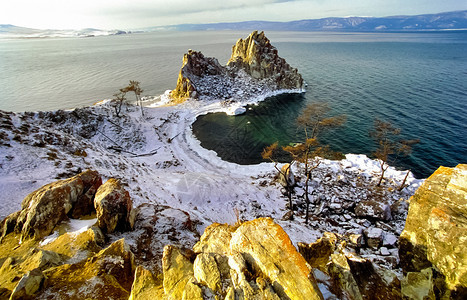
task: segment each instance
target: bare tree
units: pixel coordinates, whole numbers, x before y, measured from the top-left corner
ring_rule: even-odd
[[[126,92],[121,89],[120,88],[120,92],[113,95],[115,97],[111,100],[113,100],[116,117],[120,117],[120,114],[122,107],[123,104],[126,99]]]
[[[398,139],[401,133],[401,129],[393,126],[391,123],[376,119],[374,123],[374,128],[370,132],[370,136],[378,143],[378,147],[373,154],[379,161],[381,172],[380,177],[376,185],[380,186],[386,171],[389,167],[389,163],[395,164],[401,157],[410,155],[412,150],[413,145],[417,144],[421,140],[417,139],[410,140]],[[404,187],[408,172],[400,186],[400,190]]]
[[[140,87],[140,82],[136,81],[130,80],[130,84],[126,87],[120,90],[121,92],[125,92],[126,93],[130,91],[134,92],[135,94],[137,106],[138,104],[140,107],[141,112],[142,116],[144,116],[144,112],[142,104],[141,96],[140,96],[143,91]]]
[[[278,162],[277,157],[280,150],[278,147],[278,142],[276,142],[271,145],[266,147],[261,154],[263,159],[267,159],[274,163],[274,168],[278,171],[279,175],[283,180],[284,184],[283,184],[286,190],[289,203],[289,207],[293,215],[292,191],[294,183],[293,174],[291,170],[291,167],[294,161],[290,162],[291,163],[285,165],[281,168],[278,167]]]
[[[315,169],[320,165],[321,161],[321,157],[325,157],[325,153],[329,151],[329,147],[320,145],[316,138],[309,138],[311,139],[306,139],[305,143],[295,144],[297,145],[283,147],[283,150],[291,154],[295,161],[299,162],[304,164],[305,186],[306,215],[305,219],[305,223],[308,223],[309,205],[310,201],[309,196],[309,189],[308,184],[311,178],[312,172]]]
[[[283,150],[291,154],[294,160],[304,164],[305,186],[306,214],[305,223],[308,223],[309,217],[309,206],[310,202],[309,195],[309,182],[312,177],[312,171],[314,170],[320,165],[322,158],[331,156],[333,152],[330,149],[328,145],[323,145],[319,142],[318,137],[319,133],[323,130],[334,128],[342,125],[346,120],[346,115],[341,115],[330,117],[325,116],[329,113],[330,109],[328,104],[324,102],[316,102],[307,105],[297,119],[298,125],[304,129],[305,135],[305,141],[296,145],[283,147]]]
[[[347,120],[346,115],[340,115],[332,117],[325,117],[331,110],[327,102],[315,102],[307,105],[297,119],[297,124],[305,130],[306,139],[311,138],[317,138],[321,131],[327,129],[340,126]]]

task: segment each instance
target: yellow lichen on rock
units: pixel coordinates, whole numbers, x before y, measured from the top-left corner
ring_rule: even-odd
[[[400,237],[400,248],[401,264],[404,272],[419,272],[433,265],[444,277],[448,289],[455,293],[467,289],[467,239],[467,165],[459,165],[454,168],[441,167],[427,179],[410,200],[410,205],[405,227]]]
[[[46,278],[43,288],[37,296],[39,298],[46,298],[51,295],[63,299],[88,299],[86,298],[99,299],[107,298],[116,299],[128,299],[133,281],[135,269],[134,257],[125,241],[122,239],[115,242],[92,257],[75,264],[66,264],[43,271]]]
[[[243,223],[234,233],[230,242],[230,248],[241,253],[251,265],[259,271],[272,282],[275,288],[276,292],[282,291],[283,295],[278,296],[294,299],[322,299],[322,296],[307,264],[305,260],[298,252],[283,229],[270,218],[262,218]]]
[[[207,253],[214,253],[223,254],[227,255],[230,251],[229,245],[232,234],[236,229],[232,226],[225,224],[213,223],[206,228],[204,232],[199,241],[194,245],[193,249],[197,254],[202,252]]]
[[[88,229],[89,230],[79,233],[66,233],[60,236],[52,242],[40,247],[43,249],[53,251],[60,254],[71,258],[81,253],[80,257],[86,258],[92,256],[102,250],[99,244],[103,244],[104,237],[102,233],[97,227],[93,227]]]
[[[127,300],[134,300],[157,299],[161,300],[166,299],[161,281],[156,278],[150,271],[141,266],[137,266],[135,273],[135,278],[131,290],[130,298]]]

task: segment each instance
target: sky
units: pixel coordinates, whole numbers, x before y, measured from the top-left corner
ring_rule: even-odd
[[[459,10],[467,10],[467,0],[168,0],[29,0],[0,0],[0,24],[12,24],[18,26],[42,29],[80,29],[84,28],[117,29],[127,30],[155,26],[191,23],[210,23],[248,21],[254,20],[277,21],[288,21],[306,19],[313,19],[329,17],[366,16],[380,17],[398,15],[411,15],[452,11]]]

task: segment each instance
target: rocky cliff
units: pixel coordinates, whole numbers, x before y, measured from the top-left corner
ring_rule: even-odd
[[[226,65],[233,70],[243,70],[253,78],[258,80],[265,79],[270,79],[278,89],[301,89],[303,86],[303,80],[297,69],[291,67],[283,58],[279,57],[277,49],[271,45],[270,40],[265,36],[264,32],[259,33],[255,31],[245,39],[239,39],[232,49],[232,56]]]
[[[438,298],[467,299],[467,165],[459,165],[455,168],[441,167],[425,181],[410,200],[410,205],[405,227],[400,237],[400,251],[401,267],[406,275],[402,287],[404,295],[410,298],[422,298],[426,297],[430,299]]]
[[[277,49],[273,46],[263,32],[254,31],[245,40],[241,39],[233,46],[231,58],[226,66],[221,66],[215,58],[206,57],[200,52],[190,50],[184,56],[176,87],[169,95],[176,101],[182,101],[188,98],[201,99],[212,99],[223,100],[227,99],[239,101],[246,98],[251,98],[277,90],[303,90],[304,82],[297,69],[291,67],[283,58],[279,57]]]

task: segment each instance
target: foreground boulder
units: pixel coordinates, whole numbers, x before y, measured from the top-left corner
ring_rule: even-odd
[[[322,295],[308,265],[303,257],[299,254],[282,228],[270,218],[262,218],[243,223],[237,228],[228,225],[214,224],[208,227],[198,243],[194,246],[195,252],[185,250],[172,246],[166,246],[164,250],[163,266],[164,274],[164,289],[169,299],[203,299],[203,296],[213,295],[218,299],[322,299]]]
[[[44,280],[44,276],[42,272],[37,268],[31,271],[27,272],[21,279],[18,284],[13,291],[10,297],[11,300],[22,299],[33,299],[34,295],[42,286]]]
[[[288,297],[292,299],[321,299],[322,297],[320,292],[309,268],[306,263],[305,259],[299,254],[283,229],[270,218],[260,218],[243,224],[235,231],[230,242],[230,247],[232,251],[238,251],[253,268],[255,272],[263,274],[266,278],[265,279],[273,283],[273,287],[277,294],[283,298]]]
[[[188,251],[184,251],[172,245],[168,245],[164,249],[162,264],[164,277],[163,284],[165,295],[170,299],[203,299],[201,288],[195,283],[193,264],[191,260],[192,252]]]
[[[2,222],[3,228],[2,237],[13,231],[21,233],[21,239],[32,238],[38,240],[52,233],[56,225],[69,218],[76,207],[75,213],[79,212],[90,212],[92,203],[93,196],[97,188],[102,182],[99,174],[95,171],[88,170],[71,178],[54,182],[44,186],[28,195],[23,201],[21,205],[21,211],[14,213],[9,216]]]
[[[88,258],[102,250],[101,246],[105,243],[105,237],[99,228],[94,226],[85,231],[78,233],[73,232],[71,233],[68,232],[60,236],[51,242],[41,246],[41,249],[52,251],[70,259],[78,260]]]
[[[117,241],[90,258],[74,264],[66,264],[53,268],[48,269],[44,273],[46,279],[43,287],[36,296],[39,299],[45,299],[53,295],[54,299],[128,299],[133,281],[136,267],[134,260],[134,256],[129,247],[123,239]]]
[[[423,183],[411,199],[406,224],[399,241],[401,266],[406,276],[404,282],[403,291],[407,291],[407,296],[413,295],[414,291],[428,297],[450,297],[456,299],[467,299],[467,293],[467,165],[459,165],[454,168],[441,167]]]
[[[129,300],[148,299],[164,299],[164,291],[161,283],[155,277],[152,272],[148,270],[141,266],[138,266],[136,269],[133,283]]]
[[[124,189],[119,180],[112,178],[98,188],[95,196],[94,203],[97,214],[98,226],[106,233],[111,233],[117,230],[120,231],[131,229],[132,225],[131,215],[132,207],[132,201],[130,197],[129,192]]]
[[[240,101],[244,98],[283,89],[290,90],[302,90],[304,83],[302,77],[295,68],[290,67],[283,58],[279,57],[277,49],[272,45],[263,32],[254,31],[245,40],[241,39],[233,46],[231,58],[226,66],[221,66],[216,58],[206,57],[200,52],[190,50],[184,56],[176,87],[170,94],[171,98],[176,101],[183,101],[189,98],[198,99]]]
[[[0,268],[0,288],[4,290],[4,294],[8,295],[11,293],[15,294],[14,298],[18,299],[31,297],[42,285],[43,279],[42,272],[46,270],[60,265],[64,263],[64,257],[54,252],[35,248],[30,248],[32,242],[25,243],[25,247],[17,247],[14,252],[10,247],[10,256],[4,259],[3,255],[8,245],[2,245],[0,253],[2,257],[0,259],[3,262]],[[5,297],[0,297],[1,300]]]

